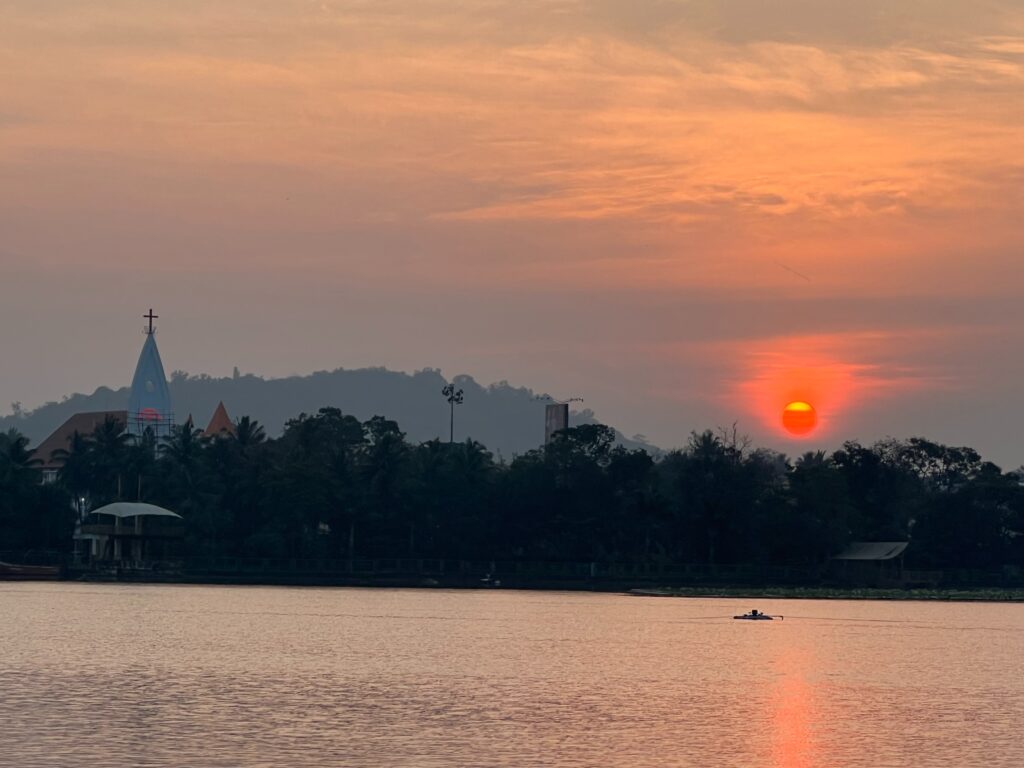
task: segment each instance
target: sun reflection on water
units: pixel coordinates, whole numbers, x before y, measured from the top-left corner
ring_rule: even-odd
[[[809,678],[815,665],[813,656],[806,648],[782,648],[773,665],[777,671],[778,678],[767,700],[767,705],[770,710],[765,720],[771,723],[771,765],[775,768],[815,768],[826,766],[820,742],[821,713],[816,700],[815,689]]]

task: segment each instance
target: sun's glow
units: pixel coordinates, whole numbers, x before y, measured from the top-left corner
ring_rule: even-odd
[[[739,364],[738,375],[723,397],[733,408],[745,410],[767,433],[788,438],[825,440],[837,438],[856,421],[863,408],[876,408],[879,403],[944,386],[942,377],[930,377],[904,362],[911,354],[904,349],[912,343],[920,347],[934,342],[931,334],[917,333],[903,337],[872,333],[855,333],[776,337],[728,346],[714,346],[715,354],[735,356]]]
[[[812,405],[804,401],[793,401],[786,405],[782,414],[782,423],[787,432],[794,436],[802,436],[807,435],[814,431],[817,425],[817,413]]]

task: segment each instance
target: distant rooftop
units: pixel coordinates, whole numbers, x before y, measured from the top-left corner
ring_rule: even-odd
[[[34,456],[42,462],[40,468],[44,470],[60,468],[63,463],[60,457],[53,455],[60,450],[68,450],[73,436],[76,432],[83,436],[91,436],[96,429],[109,417],[115,418],[121,425],[127,425],[127,411],[120,410],[116,411],[100,411],[79,413],[72,416],[68,419],[36,448]]]
[[[235,427],[228,415],[222,400],[218,405],[210,421],[203,434],[206,437],[215,437],[223,435],[234,435],[236,432]]]

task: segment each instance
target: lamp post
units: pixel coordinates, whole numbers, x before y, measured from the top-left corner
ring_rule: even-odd
[[[447,400],[450,406],[450,444],[454,443],[454,412],[455,406],[463,403],[464,399],[464,393],[461,388],[456,390],[453,384],[448,384],[442,390],[442,394]]]

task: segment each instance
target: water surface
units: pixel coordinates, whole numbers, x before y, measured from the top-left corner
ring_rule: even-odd
[[[766,766],[1024,766],[1024,605],[842,601],[758,601],[646,598],[588,593],[55,584],[0,584],[0,764],[28,768],[43,766],[285,768],[355,766]],[[787,616],[783,622],[736,622],[727,617],[753,607]]]

